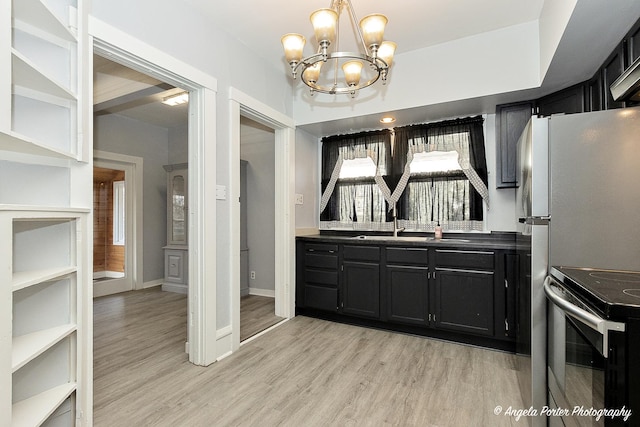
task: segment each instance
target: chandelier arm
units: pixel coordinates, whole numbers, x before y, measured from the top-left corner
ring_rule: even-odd
[[[364,50],[365,54],[369,55],[370,54],[369,50],[364,41],[364,36],[363,38],[362,32],[360,28],[358,19],[356,15],[355,11],[352,6],[350,0],[342,0],[347,3],[348,7],[348,11],[352,24],[352,26],[356,29],[359,40]]]
[[[338,0],[337,8],[338,17],[336,25],[336,35],[334,52],[340,52],[340,18],[342,10],[342,0]],[[334,78],[333,87],[334,89],[338,87],[338,60],[337,57],[334,61]]]

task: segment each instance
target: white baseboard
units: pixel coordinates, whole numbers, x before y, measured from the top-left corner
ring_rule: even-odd
[[[249,291],[249,295],[253,295],[267,297],[275,298],[275,290],[262,289],[258,288],[251,288],[250,286]]]
[[[124,274],[124,273],[120,272],[108,271],[103,271],[93,272],[93,279],[112,278],[122,278]]]
[[[160,286],[164,283],[163,279],[158,279],[152,281],[144,282],[142,286],[142,289],[146,289],[158,286]]]

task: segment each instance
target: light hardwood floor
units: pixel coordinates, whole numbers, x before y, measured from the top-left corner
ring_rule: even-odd
[[[285,319],[275,315],[275,299],[273,298],[254,295],[248,295],[241,298],[240,307],[240,340],[243,341],[252,336],[267,329]]]
[[[120,298],[100,298],[95,300],[95,325],[94,418],[96,426],[415,426],[503,426],[516,425],[513,418],[494,415],[495,406],[523,408],[514,368],[514,355],[423,338],[335,323],[299,316],[244,345],[233,355],[208,367],[189,365],[184,349],[186,330],[186,303],[178,294],[146,291],[125,294]],[[527,425],[522,418],[517,425]]]

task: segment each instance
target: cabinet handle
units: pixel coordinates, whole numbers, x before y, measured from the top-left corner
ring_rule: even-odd
[[[315,252],[315,250],[311,248],[307,250],[309,251],[307,252]]]
[[[484,274],[489,275],[493,275],[494,273],[495,272],[491,271],[471,270],[463,269],[441,268],[437,268],[438,271],[460,272],[473,273]],[[434,274],[435,276],[435,271]]]
[[[436,252],[444,253],[448,253],[469,254],[477,254],[494,255],[494,252],[483,251],[479,251],[459,250],[437,249],[436,249]]]
[[[329,253],[333,253],[332,254],[336,252],[333,250],[329,250]]]

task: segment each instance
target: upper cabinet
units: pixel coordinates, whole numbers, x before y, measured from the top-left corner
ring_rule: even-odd
[[[1,52],[5,56],[0,66],[0,149],[55,158],[78,159],[81,154],[78,127],[80,110],[78,103],[79,86],[78,69],[78,55],[79,49],[77,4],[75,0],[2,0],[4,10],[11,10],[10,14],[2,14],[2,32],[0,36]]]
[[[533,102],[522,102],[519,103],[500,105],[496,107],[496,136],[497,140],[496,179],[496,184],[497,188],[517,187],[517,142],[532,115]]]
[[[180,245],[187,245],[187,212],[188,208],[187,197],[187,164],[171,165],[165,166],[167,172],[167,246]]]
[[[608,109],[625,108],[625,101],[614,101],[610,88],[611,84],[625,71],[625,61],[624,42],[621,42],[607,59],[600,70],[602,80],[605,91],[603,98],[604,109]]]

